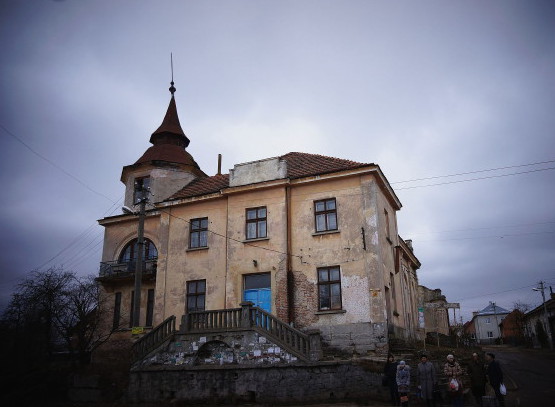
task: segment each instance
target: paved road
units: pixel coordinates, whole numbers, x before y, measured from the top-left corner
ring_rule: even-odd
[[[502,368],[505,376],[505,383],[508,389],[507,403],[507,407],[532,407],[555,406],[555,352],[523,349],[508,347],[487,347],[484,351],[494,353]]]

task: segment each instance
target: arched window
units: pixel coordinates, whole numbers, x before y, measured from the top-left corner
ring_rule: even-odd
[[[131,262],[136,261],[137,257],[137,239],[135,238],[127,244],[121,253],[119,261],[122,262]],[[144,238],[144,247],[143,260],[149,260],[157,258],[157,250],[155,246],[151,240]]]

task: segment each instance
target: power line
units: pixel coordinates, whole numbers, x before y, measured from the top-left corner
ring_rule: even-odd
[[[433,184],[421,185],[405,187],[400,188],[396,188],[396,190],[400,190],[413,189],[427,187],[438,186],[459,183],[468,182],[487,179],[498,178],[516,175],[532,173],[537,172],[546,171],[555,169],[555,167],[549,167],[547,168],[538,169],[532,170],[512,173],[506,174],[495,175],[484,177],[473,178],[469,179],[453,181],[439,183]]]
[[[471,237],[449,238],[440,239],[424,240],[418,240],[418,243],[425,242],[450,241],[463,240],[469,240],[489,238],[497,238],[502,239],[506,237],[512,237],[528,235],[550,234],[555,233],[555,231],[545,231],[543,232],[533,232],[523,233],[507,234],[501,235],[479,236]]]
[[[39,153],[17,136],[1,124],[0,123],[0,127],[8,134],[24,146],[30,151],[37,156],[49,164],[77,182],[85,188],[90,191],[114,203],[115,201],[101,192],[95,190],[82,181],[78,178],[55,163],[43,155]]]
[[[434,176],[414,179],[401,181],[391,182],[391,184],[405,183],[412,182],[434,179],[451,177],[481,173],[485,172],[496,171],[506,169],[517,168],[536,165],[551,163],[555,162],[555,160],[547,160],[549,161],[544,161],[532,163],[517,165],[507,166],[473,171],[461,173],[445,175]]]
[[[411,233],[410,236],[419,235],[424,235],[444,233],[471,231],[485,230],[498,229],[518,227],[537,225],[550,224],[554,224],[555,221],[547,221],[543,222],[538,222],[521,224],[501,226],[474,228],[460,229],[448,230],[432,232],[419,232]]]

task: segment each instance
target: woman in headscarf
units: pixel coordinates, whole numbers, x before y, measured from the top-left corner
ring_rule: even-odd
[[[447,361],[444,366],[444,373],[449,381],[449,394],[451,401],[453,407],[463,407],[463,400],[462,381],[459,379],[462,375],[462,369],[451,353],[447,357]]]
[[[408,394],[410,390],[410,367],[402,359],[397,367],[396,381],[400,398],[401,406],[408,407]]]

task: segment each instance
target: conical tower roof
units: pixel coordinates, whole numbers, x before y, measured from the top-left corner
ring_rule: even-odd
[[[167,143],[174,144],[183,145],[183,147],[187,147],[189,145],[190,141],[185,134],[180,124],[174,96],[175,89],[172,81],[172,86],[170,90],[172,94],[167,111],[161,125],[158,128],[150,137],[150,142],[155,145],[162,143],[169,144]]]

